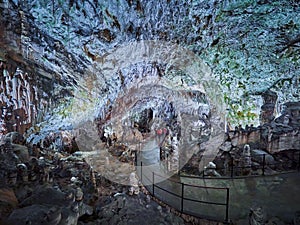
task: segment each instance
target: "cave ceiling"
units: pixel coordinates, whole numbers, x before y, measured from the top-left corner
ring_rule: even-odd
[[[246,123],[255,123],[258,119],[259,109],[262,101],[260,95],[265,91],[270,89],[277,92],[280,103],[299,100],[299,36],[300,30],[299,5],[298,1],[219,1],[215,0],[205,1],[146,1],[140,0],[90,1],[45,1],[41,0],[29,1],[6,0],[1,2],[1,45],[0,58],[11,65],[9,73],[14,73],[17,68],[35,76],[40,86],[51,99],[52,105],[47,108],[46,118],[51,118],[51,126],[56,128],[74,126],[96,118],[104,118],[110,109],[116,118],[125,118],[127,111],[152,107],[162,99],[175,103],[177,110],[181,111],[185,109],[197,111],[200,105],[208,105],[211,111],[216,112],[219,122],[227,114],[233,124],[240,120]],[[177,102],[192,101],[195,91],[205,96],[206,102],[196,101],[192,107]],[[124,95],[129,102],[121,108],[120,102],[126,102]],[[146,101],[150,106],[145,106]]]

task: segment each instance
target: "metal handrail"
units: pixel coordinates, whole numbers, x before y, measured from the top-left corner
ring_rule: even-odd
[[[181,199],[181,195],[179,195],[170,191],[163,188],[155,184],[154,185],[154,186],[168,193],[177,197],[180,197]]]
[[[181,177],[201,178],[216,179],[223,179],[244,177],[248,177],[265,176],[270,176],[272,175],[267,175],[265,174],[266,170],[266,166],[270,166],[285,165],[285,162],[281,162],[267,163],[266,160],[266,156],[269,154],[254,154],[257,156],[262,156],[262,163],[256,166],[257,169],[262,169],[262,171],[261,175],[234,175],[234,171],[236,171],[244,169],[248,169],[253,167],[252,165],[246,166],[244,166],[234,165],[233,160],[235,159],[231,158],[231,164],[227,170],[229,172],[230,172],[230,176],[214,177],[207,177],[203,174],[202,176],[198,175],[189,175],[177,174]],[[275,174],[283,174],[292,171],[296,171],[297,169],[300,173],[300,153],[299,151],[298,157],[298,161],[296,165],[295,164],[295,169],[286,170],[283,172],[277,170]],[[216,170],[219,171],[223,171],[227,169],[222,168],[222,169],[217,168]],[[253,155],[251,156],[244,156],[244,158],[249,158],[253,157]],[[295,162],[295,159],[290,161]]]
[[[181,202],[180,207],[180,212],[183,213],[185,212],[184,207],[184,200],[188,201],[197,202],[203,204],[217,205],[221,206],[225,206],[225,223],[229,223],[229,188],[217,187],[211,187],[196,185],[186,184],[181,182],[175,181],[171,179],[156,173],[152,170],[152,195],[155,197],[159,198],[159,196],[155,195],[155,188],[157,188],[163,191],[179,198],[180,198]],[[207,189],[222,190],[222,191],[226,190],[226,199],[225,203],[209,201],[205,201],[184,197],[184,187],[186,186],[193,187],[201,189]],[[155,176],[158,176],[167,180],[170,182],[176,183],[181,185],[181,195],[168,190],[167,189],[162,187],[157,184],[155,184]],[[141,169],[141,172],[140,177],[141,175],[141,180],[142,182],[144,176],[149,182],[150,180],[147,176],[143,174],[143,170],[142,169],[143,165],[142,160],[140,165]],[[200,216],[205,217],[205,214]],[[146,184],[146,189],[148,189],[147,185]],[[173,207],[175,206],[170,206]]]
[[[149,188],[152,187],[152,195],[158,199],[162,200],[155,191],[156,188],[161,190],[164,192],[175,196],[181,200],[180,205],[175,207],[171,202],[170,206],[175,208],[182,213],[186,213],[191,215],[200,217],[205,218],[212,218],[212,217],[208,215],[201,215],[196,212],[186,212],[184,205],[184,201],[197,202],[203,204],[217,205],[225,207],[225,219],[224,223],[230,223],[229,216],[229,188],[219,187],[212,187],[188,184],[176,181],[169,177],[169,178],[160,174],[158,174],[152,171],[152,185],[146,185],[146,189],[151,193]],[[196,199],[185,197],[185,187],[193,187],[201,189],[207,189],[226,190],[226,197],[225,202],[204,201]],[[271,166],[283,164],[284,166],[284,162],[280,162],[268,163],[266,161],[266,154],[255,154],[263,157],[261,161],[259,161],[263,163],[255,167],[262,169],[262,175],[254,175],[234,176],[233,174],[234,170],[252,168],[252,166],[240,166],[231,164],[226,171],[231,172],[231,177],[204,177],[207,179],[237,179],[250,177],[267,176],[273,176],[277,174],[265,175],[266,166]],[[174,183],[181,185],[181,192],[175,193],[159,185],[160,182],[156,184],[155,179],[156,176],[163,178],[169,182]],[[151,184],[151,178],[148,178],[143,172],[143,166],[141,160],[141,166],[140,170],[141,182],[143,179],[143,177]],[[298,163],[293,165],[296,169],[296,170],[300,171],[300,151],[299,156]],[[184,175],[180,174],[180,177],[199,178],[204,178],[203,176],[196,176]],[[278,174],[282,174],[285,172],[280,172]],[[297,162],[297,159],[292,161]],[[219,221],[220,219],[213,218]],[[247,156],[252,158],[253,156]],[[137,160],[136,163],[137,166]]]

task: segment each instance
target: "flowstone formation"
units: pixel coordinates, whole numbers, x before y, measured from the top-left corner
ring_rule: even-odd
[[[2,74],[0,87],[1,93],[0,104],[1,108],[0,131],[2,135],[14,131],[24,133],[32,127],[41,122],[46,112],[51,105],[51,100],[48,90],[43,91],[42,84],[36,81],[34,76],[30,76],[25,72],[17,68],[7,68],[12,65],[3,59],[0,59],[0,73]]]

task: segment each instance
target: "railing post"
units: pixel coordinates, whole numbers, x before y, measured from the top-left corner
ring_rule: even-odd
[[[134,162],[136,167],[137,165],[137,151],[135,149],[134,153],[135,161]]]
[[[226,208],[225,219],[224,224],[230,224],[229,215],[229,188],[226,188]]]
[[[299,150],[298,157],[298,171],[300,171],[300,152]]]
[[[180,183],[182,184],[181,193],[181,213],[183,213],[183,208],[184,194],[184,183]]]
[[[142,160],[140,164],[141,170],[141,183],[143,183],[143,178],[142,180],[143,176],[143,168],[142,170],[143,167]]]
[[[166,159],[167,164],[166,162],[167,171],[169,171],[169,154],[167,152],[167,158],[166,156],[167,160]]]
[[[154,177],[155,175],[153,170],[152,175],[152,190],[153,194],[152,192],[153,196],[155,196],[154,191],[155,186],[154,185],[154,180],[155,178]]]
[[[231,158],[231,179],[233,176],[233,172],[234,166],[233,165],[234,161],[232,156]]]
[[[262,174],[264,177],[265,173],[265,154],[263,154],[263,161]]]
[[[228,224],[229,224],[229,188],[226,188],[226,208],[225,223]]]

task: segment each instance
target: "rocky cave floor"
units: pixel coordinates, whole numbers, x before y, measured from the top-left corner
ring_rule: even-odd
[[[0,144],[0,225],[45,224],[53,225],[116,224],[192,224],[215,225],[224,223],[195,218],[182,214],[153,198],[140,182],[134,187],[115,183],[109,180],[99,173],[93,170],[77,147],[73,140],[66,143],[61,142],[61,149],[53,149],[54,144],[53,140],[43,140],[42,144],[32,145],[26,142],[23,136],[15,131],[5,135]],[[259,224],[285,224],[281,221],[272,218],[266,223],[256,223]],[[236,221],[231,224],[249,224],[248,219],[241,221]]]
[[[31,146],[27,144],[22,136],[15,131],[6,135],[0,146],[1,152],[0,159],[1,163],[0,208],[0,225],[55,224],[65,225],[78,224],[187,224],[199,223],[198,219],[192,219],[187,216],[185,220],[176,212],[167,206],[160,204],[152,198],[144,187],[139,182],[139,193],[130,195],[129,190],[129,186],[113,183],[94,171],[79,154],[73,154],[65,151],[53,152],[35,145]],[[219,224],[216,222],[211,222],[202,220],[201,224]],[[193,222],[184,221],[189,220]]]

